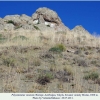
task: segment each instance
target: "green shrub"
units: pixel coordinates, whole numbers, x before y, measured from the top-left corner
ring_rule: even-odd
[[[98,73],[94,72],[90,72],[92,73],[89,73],[83,77],[83,78],[87,80],[90,79],[94,80],[99,78],[99,77]]]
[[[16,40],[20,39],[23,40],[27,40],[28,38],[24,36],[20,35],[21,36],[17,36],[12,39],[12,40]]]
[[[15,24],[12,20],[8,20],[7,23],[9,24],[13,24],[14,25]]]
[[[56,46],[49,49],[49,51],[58,52],[62,52],[66,50],[65,46],[63,44],[60,44],[56,45]]]
[[[50,25],[47,25],[47,27],[50,27]]]
[[[0,35],[0,43],[6,42],[7,38],[1,34]]]
[[[51,80],[55,78],[54,77],[52,73],[46,73],[48,74],[40,75],[39,76],[37,80],[38,83],[42,85],[47,85],[45,84],[50,83]]]
[[[37,30],[41,30],[36,26],[33,27]]]
[[[3,58],[3,61],[4,65],[8,66],[6,67],[13,66],[15,65],[15,60],[12,58]]]
[[[96,62],[98,61],[95,60],[91,61],[91,63],[92,64],[96,65],[98,63]]]

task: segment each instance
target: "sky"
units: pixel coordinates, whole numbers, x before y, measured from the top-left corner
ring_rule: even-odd
[[[58,16],[60,17],[62,21],[69,29],[73,29],[76,25],[81,25],[88,31],[92,34],[94,34],[94,33],[98,35],[100,35],[100,1],[95,1],[97,2],[93,1],[0,1],[0,17],[2,18],[7,15],[12,15],[17,14],[22,15],[20,14],[25,14],[29,16],[33,16],[31,15],[40,7],[46,7],[51,9],[57,12]]]

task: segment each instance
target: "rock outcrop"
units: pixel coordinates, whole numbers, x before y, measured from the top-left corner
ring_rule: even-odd
[[[49,22],[57,24],[60,24],[61,22],[61,20],[58,16],[56,12],[45,7],[41,8],[40,8],[36,10],[35,14],[32,15],[33,20],[39,19],[39,23],[43,23],[46,22],[44,21]]]
[[[20,29],[31,30],[37,30],[34,28],[35,24],[37,28],[38,27],[41,31],[49,30],[50,32],[50,30],[59,31],[64,31],[69,30],[62,22],[60,18],[59,17],[56,12],[48,8],[44,7],[42,8],[37,9],[35,13],[32,14],[32,17],[29,16],[24,14],[20,15],[16,14],[17,15],[8,15],[3,18],[0,18],[0,30],[5,30],[3,29],[9,30],[13,30],[18,29],[16,30]]]
[[[21,29],[28,30],[32,30],[47,31],[62,32],[67,32],[71,31],[69,32],[74,33],[81,35],[86,35],[86,34],[90,35],[91,34],[87,31],[81,26],[77,26],[70,31],[70,29],[64,25],[60,18],[56,12],[48,8],[44,7],[40,8],[38,8],[35,13],[32,14],[32,17],[29,16],[24,14],[20,15],[16,14],[17,15],[8,15],[3,18],[0,18],[0,30],[17,30]]]
[[[32,15],[33,23],[36,24],[43,24],[49,27],[53,28],[57,31],[64,31],[69,30],[62,22],[60,18],[59,17],[56,12],[48,8],[44,7],[42,8],[37,9],[35,13]]]
[[[78,25],[74,27],[71,31],[73,33],[77,35],[78,36],[85,36],[90,37],[91,36],[89,32],[84,28],[83,27],[82,25]]]

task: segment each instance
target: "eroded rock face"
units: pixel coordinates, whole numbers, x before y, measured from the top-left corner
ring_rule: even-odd
[[[24,14],[20,15],[15,14],[17,15],[8,15],[3,18],[0,18],[0,30],[2,30],[6,28],[6,30],[11,30],[15,29],[13,30],[17,29],[17,30],[21,28],[27,30],[34,30],[34,25],[38,25],[36,26],[42,31],[43,29],[43,31],[47,30],[45,31],[49,30],[48,31],[52,30],[57,31],[64,31],[69,30],[62,22],[60,18],[59,17],[56,12],[48,8],[45,7],[37,9],[35,13],[31,15],[33,16],[31,17]]]
[[[3,21],[8,21],[12,20],[12,21],[17,23],[21,22],[20,17],[20,15],[8,15],[3,18],[5,20]]]
[[[41,8],[40,8],[36,10],[35,14],[32,15],[33,20],[39,19],[41,24],[42,21],[43,23],[43,19],[45,21],[52,22],[56,24],[60,24],[61,22],[61,20],[58,16],[56,12],[45,7]]]
[[[59,17],[56,12],[48,8],[44,7],[42,8],[40,8],[36,10],[36,11],[32,16],[32,18],[34,22],[34,24],[42,24],[45,23],[43,24],[49,27],[54,28],[55,28],[55,30],[59,31],[63,31],[70,30],[66,27],[64,26],[66,25],[64,25]]]

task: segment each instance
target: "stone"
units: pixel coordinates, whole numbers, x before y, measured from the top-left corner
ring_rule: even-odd
[[[42,15],[40,15],[39,18],[39,23],[45,23],[45,21]]]
[[[35,12],[32,16],[32,19],[35,20],[39,18],[39,15],[36,13]]]
[[[60,19],[55,11],[48,9],[50,8],[42,7],[44,8],[40,8],[36,10],[36,11],[32,16],[32,18],[33,20],[38,19],[41,21],[41,18],[43,23],[43,19],[44,20],[48,22],[53,22],[57,24],[59,24],[61,21],[61,19]]]
[[[26,21],[26,22],[32,19],[31,18],[31,17],[28,16],[24,14],[23,13],[20,17],[21,21]]]
[[[13,30],[14,29],[14,25],[12,24],[5,24],[4,27],[4,29],[9,30]]]

